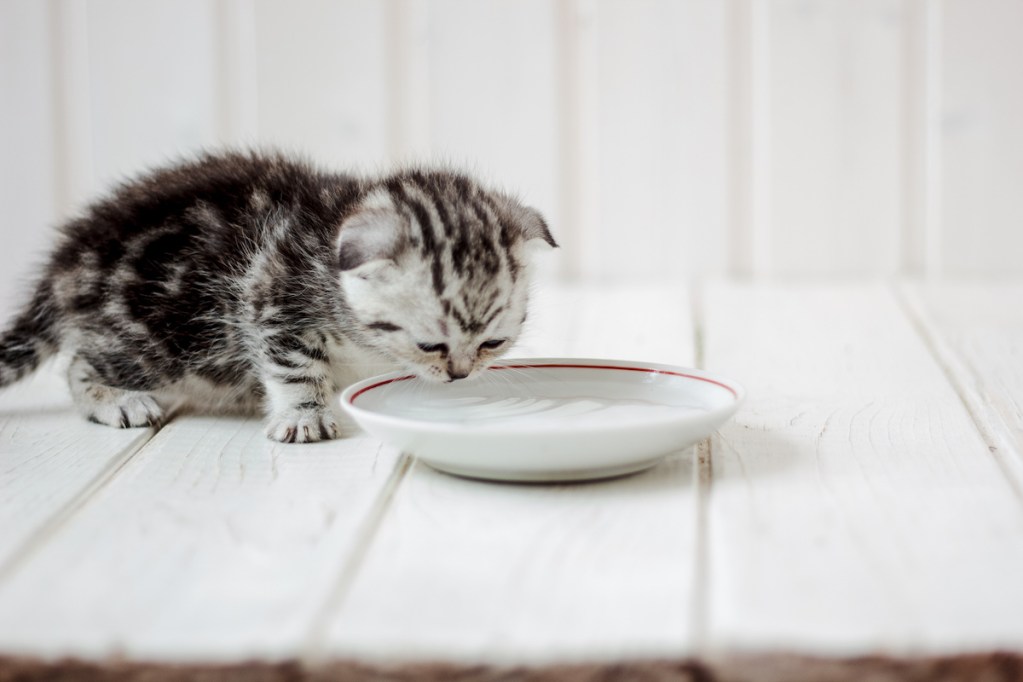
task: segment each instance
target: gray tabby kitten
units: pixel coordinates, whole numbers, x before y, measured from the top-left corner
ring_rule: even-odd
[[[157,425],[169,407],[182,401],[202,409],[268,413],[267,436],[283,442],[308,442],[340,436],[334,405],[336,392],[358,378],[400,367],[430,381],[452,381],[478,375],[516,340],[526,315],[528,279],[527,243],[556,245],[541,215],[504,194],[485,189],[464,174],[434,170],[405,170],[377,180],[322,172],[284,156],[229,153],[159,170],[121,187],[65,226],[32,298],[0,339],[0,386],[7,386],[31,372],[47,357],[63,350],[70,357],[69,384],[76,407],[89,420],[120,427]]]

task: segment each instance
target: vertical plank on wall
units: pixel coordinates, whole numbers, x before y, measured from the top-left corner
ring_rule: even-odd
[[[439,0],[430,4],[429,31],[431,148],[434,159],[449,160],[518,195],[547,216],[556,215],[558,195],[558,169],[556,127],[555,13],[551,4],[543,0],[500,0],[484,3],[467,0]]]
[[[92,0],[88,5],[89,77],[97,190],[151,165],[168,162],[214,142],[217,137],[215,18],[212,5],[202,0],[162,0],[140,3],[129,0]]]
[[[901,132],[903,145],[903,228],[900,263],[902,274],[917,276],[940,274],[940,36],[940,3],[929,0],[907,0],[905,4],[903,56],[903,124]]]
[[[387,153],[386,80],[384,26],[386,5],[370,0],[303,0],[287,3],[257,0],[256,9],[258,118],[261,143],[300,153],[330,168],[339,169],[364,167],[375,170]]]
[[[646,0],[633,3],[605,1],[598,4],[598,96],[599,196],[594,225],[583,225],[582,238],[598,240],[597,261],[585,264],[584,274],[607,277],[666,277],[720,272],[725,268],[726,72],[725,13],[723,3]]]
[[[1019,256],[1023,249],[1023,196],[1019,190],[1023,175],[1023,58],[1023,4],[1015,0],[948,0],[941,5],[941,91],[942,199],[941,260],[945,274],[1023,274]]]
[[[431,141],[430,101],[431,97],[429,28],[430,6],[426,0],[386,0],[386,43],[384,61],[387,71],[387,129],[389,160],[393,163],[403,163],[429,157]]]
[[[24,298],[30,268],[28,264],[37,260],[50,235],[48,228],[57,218],[55,173],[56,163],[53,110],[54,90],[50,30],[52,13],[49,4],[32,0],[16,0],[0,4],[0,204],[3,216],[0,226],[4,247],[0,252],[0,320],[6,319]]]
[[[91,54],[89,48],[89,5],[85,2],[62,0],[53,4],[51,35],[55,82],[53,112],[56,159],[55,178],[57,189],[57,210],[62,217],[73,212],[87,202],[96,189],[95,145]]]
[[[727,187],[727,232],[725,238],[728,252],[729,274],[743,277],[769,272],[770,254],[769,228],[770,214],[769,205],[771,176],[769,170],[770,137],[768,133],[769,83],[768,73],[770,61],[768,25],[768,8],[765,0],[731,0],[727,5],[726,39],[727,43],[728,130],[726,138],[728,164]]]
[[[596,224],[598,187],[597,102],[597,45],[596,0],[565,0],[556,4],[558,95],[557,99],[559,187],[558,240],[565,252],[560,273],[567,279],[577,280],[588,262],[596,263],[599,251],[595,239],[584,239],[584,226]]]
[[[217,59],[218,126],[217,135],[219,143],[235,146],[252,145],[258,138],[258,113],[256,19],[254,0],[221,0],[215,4]]]
[[[898,0],[872,0],[861,2],[826,2],[822,0],[779,0],[770,4],[771,172],[773,180],[770,218],[773,268],[778,274],[872,274],[896,272],[900,245],[902,172],[900,143],[901,5]]]

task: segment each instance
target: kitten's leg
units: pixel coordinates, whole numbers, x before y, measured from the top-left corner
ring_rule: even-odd
[[[341,434],[338,417],[332,406],[335,391],[325,350],[320,344],[308,343],[293,337],[288,339],[276,337],[264,353],[263,376],[269,416],[266,432],[269,438],[283,442],[312,442],[338,438]]]
[[[103,384],[96,370],[85,360],[79,356],[75,356],[70,364],[68,372],[69,385],[74,402],[81,414],[91,421],[121,428],[149,426],[160,424],[164,411],[153,397],[145,392],[120,389]]]

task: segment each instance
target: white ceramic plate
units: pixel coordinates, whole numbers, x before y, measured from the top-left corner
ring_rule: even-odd
[[[369,433],[415,456],[437,469],[462,476],[487,479],[529,481],[578,480],[615,476],[648,468],[666,455],[704,439],[737,411],[745,393],[737,383],[706,371],[660,364],[576,358],[503,360],[473,380],[442,384],[428,383],[401,372],[374,377],[348,387],[341,396],[343,408]]]

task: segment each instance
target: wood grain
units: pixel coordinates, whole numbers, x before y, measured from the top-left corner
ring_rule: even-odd
[[[674,454],[659,466],[642,474],[612,481],[572,485],[505,485],[470,481],[441,474],[416,464],[402,485],[351,588],[329,626],[319,657],[327,658],[356,656],[368,660],[530,661],[631,658],[649,656],[683,657],[691,648],[690,607],[693,594],[697,513],[692,450]],[[692,362],[693,345],[688,298],[684,289],[620,289],[570,293],[555,306],[564,337],[537,340],[534,346],[543,352]],[[554,311],[536,311],[541,319]],[[629,319],[643,323],[630,328]]]
[[[923,331],[970,413],[979,426],[992,454],[1016,484],[1017,492],[1023,500],[1023,337],[1023,285],[1010,283],[930,283],[907,285],[903,291],[912,315],[918,317]]]
[[[0,585],[0,650],[44,657],[77,656],[95,660],[115,655],[158,660],[235,661],[251,657],[267,659],[297,655],[350,558],[358,552],[366,520],[372,520],[376,502],[392,476],[398,455],[362,436],[312,445],[280,445],[266,440],[260,422],[189,416],[171,424],[120,470],[114,479]]]
[[[712,484],[709,505],[709,644],[729,650],[794,650],[824,654],[955,652],[1023,647],[1023,581],[1023,507],[942,371],[888,290],[879,286],[746,286],[722,284],[709,288],[705,304],[706,365],[740,378],[750,391],[746,408],[713,439]]]
[[[195,416],[174,421],[128,460],[85,458],[108,453],[129,433],[85,424],[69,413],[59,377],[51,371],[0,396],[0,444],[6,469],[0,475],[0,540],[14,548],[0,578],[0,678],[37,679],[60,673],[140,679],[232,678],[345,679],[698,679],[703,680],[1014,679],[1020,672],[1023,547],[1023,498],[1013,486],[1020,431],[1018,351],[1023,319],[1012,304],[1023,296],[1019,285],[913,285],[894,292],[886,286],[712,283],[696,296],[698,329],[685,287],[576,287],[540,290],[519,352],[688,362],[702,351],[706,366],[741,380],[749,390],[748,404],[705,450],[678,453],[645,474],[595,484],[534,486],[477,483],[412,466],[366,437],[309,446],[281,446],[264,441],[259,422]]]

